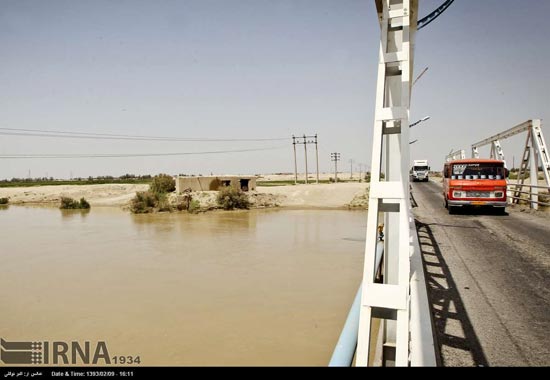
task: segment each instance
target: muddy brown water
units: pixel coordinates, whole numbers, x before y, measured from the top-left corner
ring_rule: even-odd
[[[361,278],[362,272],[366,214],[362,212],[276,210],[210,213],[198,215],[179,214],[133,215],[114,208],[96,208],[87,213],[39,207],[10,206],[0,210],[0,252],[2,273],[0,277],[0,336],[8,341],[106,341],[110,355],[140,355],[141,365],[327,365]]]

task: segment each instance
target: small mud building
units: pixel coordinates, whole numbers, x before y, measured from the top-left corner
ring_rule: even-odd
[[[196,177],[178,176],[176,179],[176,192],[179,193],[183,192],[188,189],[192,191],[217,191],[224,187],[232,187],[239,190],[246,191],[256,190],[256,176],[216,176],[204,177],[200,176]]]

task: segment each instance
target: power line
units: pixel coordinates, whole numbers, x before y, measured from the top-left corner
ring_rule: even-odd
[[[454,1],[455,0],[446,0],[443,4],[434,11],[425,17],[418,21],[417,26],[419,27],[416,29],[420,30],[428,25],[440,16]]]
[[[0,159],[59,159],[82,158],[120,158],[143,157],[155,157],[172,156],[195,155],[220,154],[252,152],[283,149],[287,146],[280,146],[276,147],[270,147],[254,149],[227,150],[217,151],[187,152],[148,153],[138,153],[122,154],[118,153],[100,154],[4,154],[0,155]]]
[[[144,135],[133,135],[121,134],[99,133],[75,132],[52,130],[31,129],[9,128],[0,128],[0,135],[38,137],[61,138],[86,139],[111,140],[125,140],[148,141],[177,141],[200,142],[249,142],[272,141],[279,141],[290,140],[287,138],[209,138],[199,137],[195,138],[189,137],[148,136]]]

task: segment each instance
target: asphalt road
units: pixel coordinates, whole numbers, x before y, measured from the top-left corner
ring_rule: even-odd
[[[449,215],[443,204],[441,185],[431,182],[413,184],[413,209],[424,259],[429,291],[437,334],[442,366],[550,366],[550,214],[508,207],[506,216],[485,210],[468,210],[456,215]]]

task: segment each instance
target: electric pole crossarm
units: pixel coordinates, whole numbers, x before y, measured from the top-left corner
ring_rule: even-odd
[[[314,144],[316,153],[316,168],[317,172],[316,175],[316,179],[317,185],[319,182],[319,171],[318,148],[318,135],[316,134],[312,136],[306,136],[305,134],[301,137],[296,137],[292,134],[292,139],[294,158],[294,166],[295,184],[299,183],[298,182],[298,172],[297,165],[296,148],[296,144],[304,144],[305,172],[305,183],[308,184],[309,182],[308,161],[307,144]],[[303,141],[298,140],[302,139]]]
[[[331,159],[334,163],[334,172],[335,176],[334,180],[336,184],[338,181],[338,170],[337,165],[338,161],[340,161],[341,154],[337,152],[333,152],[335,153],[331,153]]]

